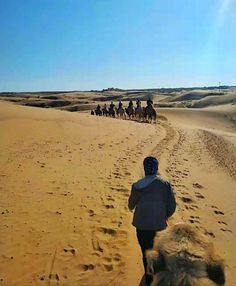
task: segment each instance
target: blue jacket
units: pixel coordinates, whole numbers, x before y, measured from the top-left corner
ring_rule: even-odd
[[[137,229],[146,230],[159,230],[164,229],[167,225],[166,221],[175,211],[176,207],[176,203],[173,191],[170,183],[166,181],[155,175],[147,176],[133,184],[131,192],[128,203],[129,210],[135,209],[133,220],[133,224]]]

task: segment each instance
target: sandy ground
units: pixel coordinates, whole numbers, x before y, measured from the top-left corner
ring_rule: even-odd
[[[204,110],[200,111],[168,109],[158,111],[169,120],[160,120],[155,124],[143,124],[129,121],[106,118],[96,118],[86,114],[70,113],[65,111],[19,106],[0,101],[0,153],[1,198],[0,207],[1,222],[0,229],[0,285],[12,286],[45,285],[122,285],[138,286],[143,273],[140,252],[131,222],[132,214],[126,209],[131,183],[143,175],[142,160],[146,155],[153,154],[160,160],[160,175],[172,182],[178,202],[178,209],[172,221],[183,221],[191,223],[207,234],[213,241],[218,251],[226,260],[227,286],[233,286],[236,279],[236,215],[235,211],[236,199],[236,147],[235,124],[232,118],[236,110]]]

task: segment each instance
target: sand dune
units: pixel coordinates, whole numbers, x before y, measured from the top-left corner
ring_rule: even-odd
[[[138,283],[137,273],[133,273],[132,269],[134,257],[138,264],[138,252],[131,252],[134,241],[134,235],[130,223],[130,215],[127,210],[127,197],[129,193],[130,184],[139,171],[138,160],[153,147],[160,138],[161,128],[149,125],[144,129],[139,124],[103,118],[94,118],[87,115],[17,106],[6,103],[1,103],[1,194],[1,214],[2,218],[1,233],[1,277],[6,285],[46,285],[59,282],[63,285],[101,285],[104,281],[108,283],[119,279],[119,285],[125,285],[129,279]]]
[[[216,90],[215,91],[209,90],[194,90],[190,92],[181,92],[175,95],[165,97],[158,101],[158,102],[157,106],[162,107],[181,107],[196,108],[200,108],[220,105],[225,104],[235,104],[236,102],[236,94],[235,90],[229,91],[220,92]]]
[[[147,99],[151,98],[157,107],[200,108],[220,105],[225,104],[236,104],[236,91],[235,87],[222,88],[221,90],[211,87],[213,88],[184,88],[160,89],[128,90],[114,89],[112,88],[100,91],[73,91],[63,92],[59,91],[51,92],[44,92],[0,93],[0,99],[16,102],[22,105],[46,108],[55,108],[72,112],[93,110],[99,104],[104,105],[105,103],[109,104],[112,100],[116,103],[121,100],[127,106],[129,99],[134,101],[138,100],[142,101],[144,107]]]
[[[189,92],[181,92],[177,94],[164,99],[161,101],[168,102],[176,102],[189,100],[193,100],[200,99],[204,98],[208,96],[216,95],[220,92],[213,92],[201,90],[193,90]]]
[[[132,214],[127,209],[127,200],[132,182],[142,176],[142,159],[151,153],[160,159],[160,174],[173,183],[178,203],[178,210],[170,223],[182,220],[192,224],[211,237],[221,255],[226,259],[227,286],[235,285],[236,256],[235,252],[236,218],[235,210],[236,198],[235,192],[236,182],[235,172],[236,152],[234,109],[225,108],[197,110],[185,109],[167,109],[157,110],[160,115],[168,120],[158,120],[157,124],[142,124],[131,121],[94,117],[87,114],[20,106],[0,101],[1,159],[1,194],[0,277],[2,285],[122,285],[138,285],[143,273],[140,252],[131,223]]]

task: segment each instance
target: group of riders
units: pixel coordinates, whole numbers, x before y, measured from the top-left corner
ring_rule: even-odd
[[[147,106],[142,108],[141,104],[142,104],[140,100],[136,100],[136,107],[134,107],[134,102],[131,100],[129,101],[127,109],[123,107],[123,103],[119,100],[118,107],[116,107],[112,100],[111,105],[110,103],[109,108],[106,103],[104,105],[102,109],[99,103],[94,111],[91,111],[91,114],[94,115],[100,116],[104,115],[105,116],[125,118],[127,114],[130,120],[131,119],[137,119],[141,120],[144,119],[149,120],[151,119],[156,120],[156,112],[153,106],[153,102],[151,98],[149,97],[147,101],[146,100]]]

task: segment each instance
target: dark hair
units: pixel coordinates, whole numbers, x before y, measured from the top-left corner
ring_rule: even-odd
[[[158,170],[158,161],[155,157],[149,156],[145,158],[143,162],[144,169],[145,173],[145,175],[156,175]]]

